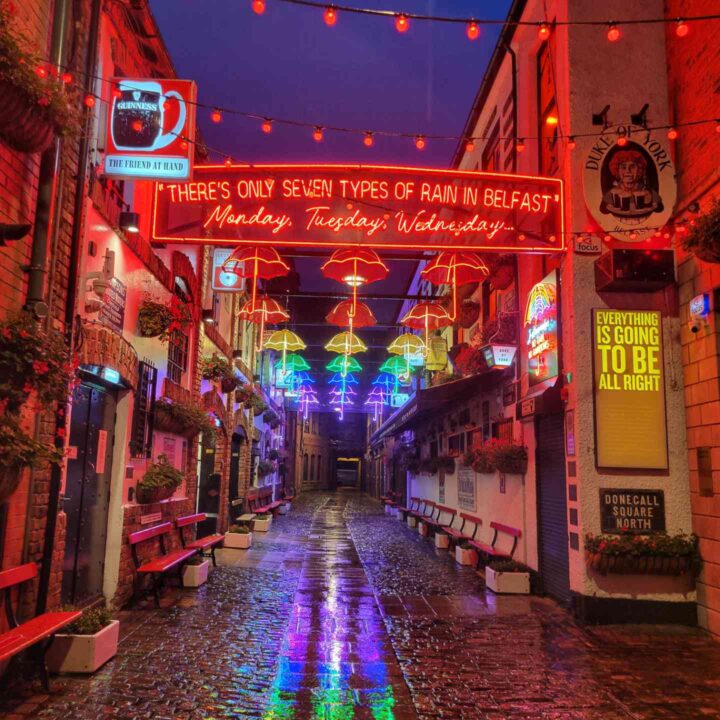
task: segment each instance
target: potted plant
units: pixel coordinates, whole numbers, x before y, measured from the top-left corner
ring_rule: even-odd
[[[272,448],[268,450],[267,455],[267,459],[271,461],[278,461],[280,456],[278,449],[274,448]]]
[[[183,587],[197,588],[204,584],[208,579],[210,563],[209,560],[199,555],[195,555],[184,564],[182,574]]]
[[[171,465],[166,454],[160,454],[157,461],[149,465],[136,488],[136,501],[140,504],[155,503],[170,498],[182,483],[184,478],[183,473]]]
[[[257,469],[258,477],[263,478],[271,474],[275,471],[276,467],[274,462],[267,459],[263,459],[259,461]]]
[[[81,114],[78,94],[75,90],[66,86],[47,61],[38,54],[29,51],[35,45],[31,39],[17,30],[17,23],[13,21],[10,3],[0,2],[0,106],[4,109],[0,117],[0,136],[7,145],[21,152],[33,153],[45,150],[52,142],[56,134],[65,136],[79,133],[81,124]]]
[[[253,521],[253,531],[264,532],[268,532],[272,521],[272,515],[268,513],[257,514]]]
[[[709,209],[704,213],[697,217],[682,241],[684,249],[695,254],[701,260],[712,263],[720,263],[720,199],[715,196]]]
[[[267,408],[267,404],[259,395],[255,394],[251,400],[250,405],[253,411],[255,417],[259,416],[263,414]]]
[[[495,472],[496,468],[494,456],[490,451],[487,443],[481,446],[467,451],[463,457],[463,464],[473,469],[476,473],[483,474],[490,474]]]
[[[232,525],[225,534],[224,547],[226,548],[241,549],[247,549],[251,547],[252,543],[252,533],[248,527],[243,525]]]
[[[504,561],[494,561],[488,564],[485,570],[485,574],[486,586],[495,593],[504,594],[530,594],[530,570],[523,564],[513,560],[506,560]]]
[[[176,295],[172,295],[168,303],[165,303],[147,298],[141,303],[138,314],[138,333],[144,337],[159,337],[160,341],[167,342],[174,332],[185,332],[193,323],[192,306],[184,301]]]
[[[254,400],[252,399],[257,395],[252,385],[248,383],[241,383],[235,391],[235,402],[249,405]]]
[[[667,575],[698,574],[702,564],[697,536],[683,533],[672,535],[661,533],[650,535],[640,535],[625,531],[619,534],[586,535],[584,544],[586,565],[590,569],[602,574],[642,574]]]
[[[478,561],[478,555],[476,550],[470,545],[468,541],[462,541],[455,547],[455,558],[457,563],[461,565],[467,565],[475,567]]]
[[[492,456],[494,464],[498,471],[509,474],[525,474],[527,470],[528,456],[526,447],[503,441],[497,440],[492,440],[489,444],[488,450]]]
[[[449,548],[449,536],[447,533],[440,531],[436,531],[434,537],[435,547],[441,549],[445,549]]]
[[[119,620],[113,620],[110,610],[105,607],[93,607],[85,610],[77,620],[60,634],[56,635],[45,657],[48,668],[51,672],[86,673],[93,673],[109,660],[116,655],[119,635]]]
[[[235,390],[240,383],[240,379],[236,376],[234,368],[226,359],[214,353],[211,357],[203,359],[202,366],[202,376],[204,379],[219,382],[223,393],[229,393]]]
[[[190,438],[195,436],[201,432],[206,436],[214,437],[215,431],[215,426],[213,421],[205,410],[198,403],[188,403],[177,400],[173,401],[166,398],[161,398],[154,404],[154,425],[155,429],[180,435]]]

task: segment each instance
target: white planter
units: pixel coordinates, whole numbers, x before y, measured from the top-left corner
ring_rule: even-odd
[[[418,525],[418,531],[421,536],[426,537],[430,534],[429,533],[428,525],[422,521],[420,521]]]
[[[409,515],[407,517],[407,526],[411,528],[415,528],[417,524],[417,518],[413,516]]]
[[[476,551],[472,549],[466,550],[458,546],[455,549],[455,558],[457,563],[461,565],[467,565],[474,566],[477,564],[478,556]]]
[[[224,546],[225,548],[246,549],[252,545],[252,533],[235,533],[225,532]]]
[[[287,502],[279,507],[279,513],[280,515],[284,515],[288,513],[290,511],[291,507],[291,503]]]
[[[485,573],[486,586],[495,593],[506,594],[530,594],[530,577],[528,572],[496,572],[487,566]]]
[[[445,549],[449,547],[449,537],[446,533],[437,532],[434,537],[435,541],[435,548]]]
[[[114,620],[107,626],[94,635],[57,634],[45,656],[48,668],[51,672],[82,673],[93,673],[109,660],[116,655],[119,635],[119,620]]]
[[[384,508],[385,512],[385,514],[391,515],[392,513],[393,508],[388,504],[385,504]]]
[[[195,588],[199,587],[207,581],[208,577],[210,564],[208,560],[205,560],[198,565],[186,564],[183,568],[182,578],[184,587],[191,587]]]
[[[264,520],[262,519],[255,519],[253,522],[253,530],[259,532],[267,532],[270,528],[272,521],[272,516]]]

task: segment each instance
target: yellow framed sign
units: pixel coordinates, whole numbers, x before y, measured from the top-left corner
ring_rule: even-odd
[[[602,309],[593,309],[592,314],[596,464],[598,468],[663,471],[668,469],[664,365],[662,337],[662,320],[660,311],[637,311]]]

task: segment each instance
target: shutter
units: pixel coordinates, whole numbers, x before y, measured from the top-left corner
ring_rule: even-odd
[[[553,415],[539,418],[537,426],[537,485],[540,570],[545,591],[560,602],[570,602],[569,575],[568,538],[563,415]]]
[[[130,445],[132,456],[138,458],[149,458],[151,454],[153,425],[152,420],[152,411],[156,389],[157,377],[157,370],[151,362],[146,360],[139,363],[137,388],[134,397],[134,404]]]

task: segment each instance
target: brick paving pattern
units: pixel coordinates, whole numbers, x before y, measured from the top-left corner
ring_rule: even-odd
[[[486,720],[690,720],[720,717],[720,646],[696,629],[652,626],[577,627],[565,611],[546,598],[498,597],[484,592],[481,578],[396,520],[384,515],[378,504],[356,493],[308,494],[296,501],[290,514],[276,519],[269,533],[256,533],[253,550],[221,552],[221,565],[202,589],[168,592],[160,609],[147,606],[121,613],[122,631],[118,656],[91,678],[62,676],[54,679],[50,696],[39,691],[39,684],[11,672],[0,695],[0,717],[100,720],[107,718],[313,720]]]

